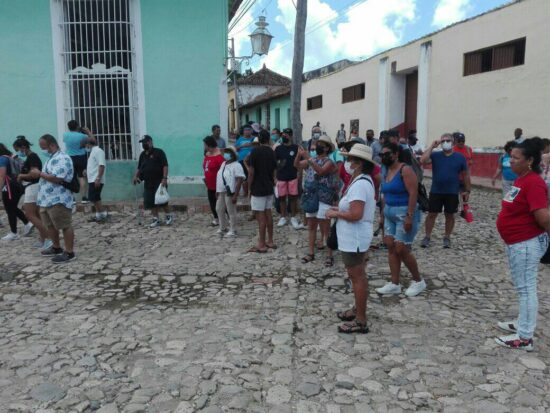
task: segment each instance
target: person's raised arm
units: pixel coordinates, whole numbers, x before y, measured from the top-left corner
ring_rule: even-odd
[[[309,155],[304,149],[303,147],[299,146],[298,147],[298,151],[297,155],[294,160],[294,167],[297,169],[306,169],[308,165],[308,161]]]
[[[333,173],[334,171],[334,163],[330,160],[327,162],[322,166],[321,166],[317,164],[311,160],[308,160],[309,165],[313,168],[317,175],[322,176],[329,175]]]
[[[440,143],[439,139],[433,142],[432,143],[421,156],[420,161],[423,164],[430,164],[431,162],[431,156],[433,149],[435,149]]]

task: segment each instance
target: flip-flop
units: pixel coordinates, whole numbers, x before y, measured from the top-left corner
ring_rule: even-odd
[[[267,249],[263,250],[256,247],[252,247],[246,252],[252,253],[250,252],[257,253],[267,253]]]
[[[278,248],[276,244],[271,244],[273,245],[266,244],[267,248],[270,249],[276,250]]]

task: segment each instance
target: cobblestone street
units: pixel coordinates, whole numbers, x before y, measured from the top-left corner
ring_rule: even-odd
[[[305,252],[307,232],[276,228],[275,240],[279,248],[266,254],[246,253],[256,229],[255,222],[246,221],[247,213],[239,213],[241,231],[235,240],[218,239],[207,214],[178,214],[174,226],[154,229],[138,226],[134,217],[123,212],[113,213],[110,224],[88,224],[86,214],[75,215],[77,261],[57,267],[31,247],[34,237],[2,244],[0,299],[0,412],[209,412],[308,412],[347,413],[424,411],[429,412],[543,412],[550,409],[550,270],[544,267],[539,274],[539,316],[534,352],[528,353],[499,348],[492,338],[501,334],[494,325],[517,315],[517,300],[508,273],[503,247],[494,225],[499,209],[499,193],[477,189],[471,197],[476,221],[470,225],[458,217],[452,250],[441,249],[442,217],[438,220],[431,249],[424,250],[418,247],[424,231],[419,232],[415,248],[421,270],[428,283],[428,291],[415,298],[398,297],[381,298],[373,291],[390,278],[385,249],[373,252],[368,267],[370,288],[368,311],[370,334],[349,336],[337,333],[336,311],[349,308],[354,300],[345,287],[345,271],[338,256],[334,267],[326,270],[322,251],[311,264],[299,263]],[[407,286],[409,278],[406,270],[402,280]]]

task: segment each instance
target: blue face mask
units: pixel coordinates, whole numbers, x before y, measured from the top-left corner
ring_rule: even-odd
[[[271,136],[271,140],[275,142],[277,142],[279,138],[279,136],[275,134],[272,134]]]
[[[19,158],[26,158],[26,156],[24,152],[19,151],[16,153]]]
[[[91,148],[86,147],[85,149],[87,153],[90,153],[91,152]]]
[[[232,159],[232,158],[231,154],[227,153],[224,153],[223,156],[226,161],[231,161]]]
[[[41,151],[45,156],[49,157],[52,155],[47,151],[49,150],[41,149]]]
[[[315,150],[311,150],[310,153],[309,151],[310,157],[316,157],[317,154]]]

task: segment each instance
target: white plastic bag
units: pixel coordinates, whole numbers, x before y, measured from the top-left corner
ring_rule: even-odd
[[[155,205],[163,205],[168,203],[170,199],[170,197],[168,193],[166,188],[161,184],[157,190],[155,196]]]

